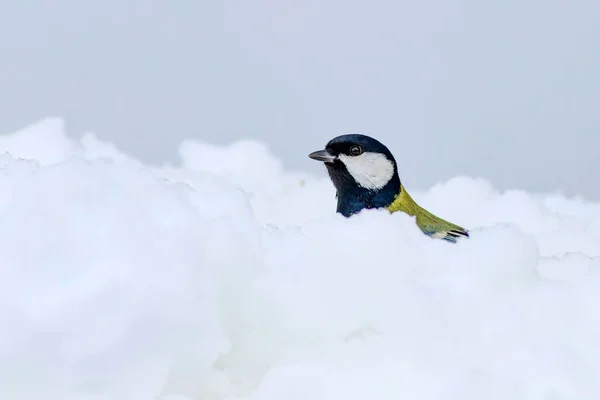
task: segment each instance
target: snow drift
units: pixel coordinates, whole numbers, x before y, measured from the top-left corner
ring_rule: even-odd
[[[2,399],[243,399],[248,400],[333,399],[445,399],[449,400],[600,399],[600,312],[600,205],[576,199],[514,191],[499,193],[485,180],[458,176],[423,193],[411,191],[416,200],[437,214],[472,230],[471,238],[455,245],[423,236],[409,216],[372,210],[346,220],[335,213],[334,191],[325,174],[318,177],[286,171],[263,144],[244,140],[223,148],[191,141],[181,144],[181,165],[158,168],[145,165],[88,133],[78,142],[66,138],[61,119],[47,119],[16,133],[0,136],[0,288],[0,392]],[[402,177],[410,189],[409,172]]]

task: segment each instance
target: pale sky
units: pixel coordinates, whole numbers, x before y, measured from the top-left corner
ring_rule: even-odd
[[[176,161],[178,143],[187,137],[222,145],[238,138],[254,137],[268,143],[290,168],[324,173],[322,166],[306,157],[309,152],[321,148],[330,138],[345,133],[366,133],[383,141],[397,157],[403,182],[415,191],[460,174],[484,177],[500,189],[559,190],[600,200],[600,134],[600,2],[588,0],[507,0],[492,2],[465,0],[385,1],[326,0],[278,1],[106,0],[91,2],[76,0],[13,0],[0,3],[0,132],[10,132],[49,116],[63,116],[73,137],[90,130],[147,162]]]

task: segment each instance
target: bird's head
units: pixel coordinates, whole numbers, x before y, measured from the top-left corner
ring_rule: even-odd
[[[351,214],[361,208],[374,208],[387,206],[400,191],[400,180],[398,175],[396,162],[392,154],[387,147],[374,138],[360,134],[349,134],[336,137],[329,141],[323,150],[316,151],[308,155],[312,159],[323,162],[337,191],[340,210],[343,214]]]

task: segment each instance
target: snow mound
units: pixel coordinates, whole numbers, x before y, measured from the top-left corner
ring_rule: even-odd
[[[76,142],[66,137],[61,119],[49,119],[0,139],[0,267],[2,272],[0,306],[0,398],[5,399],[244,399],[248,400],[339,399],[600,399],[600,349],[596,344],[600,331],[600,227],[600,204],[548,194],[540,195],[515,190],[500,193],[482,178],[457,177],[412,196],[428,209],[471,230],[472,237],[455,245],[423,236],[410,216],[372,210],[346,220],[335,213],[334,191],[326,177],[286,171],[265,145],[248,140],[221,147],[190,141],[182,144],[180,166],[149,167],[89,133]]]

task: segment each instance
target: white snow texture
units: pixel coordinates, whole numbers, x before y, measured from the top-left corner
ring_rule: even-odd
[[[423,192],[410,191],[414,198],[431,211],[471,230],[471,238],[454,245],[422,235],[409,215],[372,210],[347,219],[335,214],[335,193],[325,171],[318,177],[283,170],[281,164],[261,142],[241,141],[224,148],[190,141],[181,144],[181,166],[149,167],[88,133],[78,142],[67,138],[60,118],[49,118],[16,133],[0,136],[0,269],[0,399],[253,400],[439,400],[600,399],[600,204],[554,194],[538,195],[515,190],[500,193],[483,179],[457,177]],[[409,191],[413,184],[399,159],[401,175]]]

